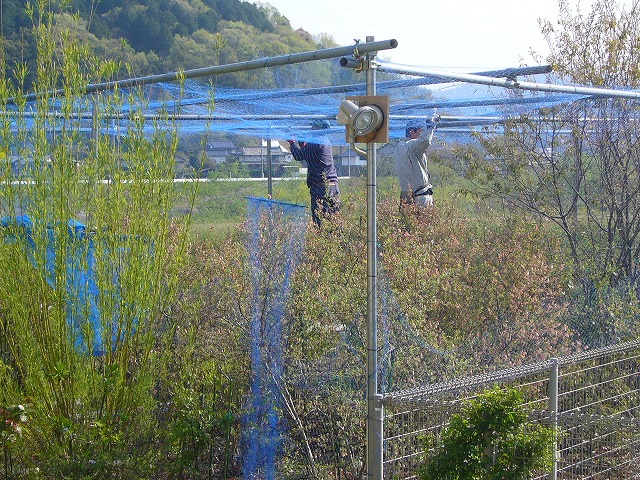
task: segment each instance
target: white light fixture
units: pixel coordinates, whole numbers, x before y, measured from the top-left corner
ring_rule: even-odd
[[[382,110],[377,105],[366,105],[361,107],[351,100],[343,100],[340,105],[340,110],[337,119],[339,124],[343,124],[350,125],[353,129],[353,133],[357,136],[364,136],[379,129],[383,123],[384,117]]]

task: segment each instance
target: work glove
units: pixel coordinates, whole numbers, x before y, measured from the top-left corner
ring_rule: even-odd
[[[430,129],[435,129],[440,120],[440,116],[436,114],[435,114],[428,120],[426,120],[425,124],[425,128]]]
[[[425,128],[428,129],[435,129],[437,125],[437,121],[433,118],[428,120],[425,123]],[[438,119],[439,121],[439,116]]]

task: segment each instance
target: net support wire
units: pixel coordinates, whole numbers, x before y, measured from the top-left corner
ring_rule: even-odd
[[[216,92],[216,104],[250,101],[322,94],[357,93],[362,93],[366,91],[366,84],[358,83],[356,84],[338,85],[323,87],[315,87],[300,89],[281,89],[246,92],[247,91],[236,91],[232,93]],[[542,74],[551,72],[551,66],[547,65],[533,66],[476,72],[472,74],[482,76],[499,78],[503,77],[510,78],[517,76]],[[377,87],[379,91],[416,86],[448,83],[447,79],[436,77],[424,76],[420,78],[390,80],[378,82]],[[161,103],[162,108],[171,107],[173,102],[182,106],[193,105],[208,105],[211,100],[210,96],[198,96],[190,99],[182,99],[178,102],[166,101]],[[134,86],[138,85],[136,79],[122,80]],[[140,77],[141,81],[152,77]],[[163,81],[157,83],[170,83],[170,81]]]
[[[269,90],[247,93],[224,94],[216,96],[216,103],[236,102],[264,98],[278,98],[324,94],[363,92],[366,88],[366,84],[350,84],[327,87],[319,87],[303,89]],[[248,116],[228,114],[168,114],[165,110],[164,114],[144,114],[145,118],[152,120],[158,118],[184,120],[228,120],[250,118],[262,120],[311,118],[334,119],[334,116],[309,114],[299,115],[254,115]],[[86,86],[85,94],[116,88],[122,88],[168,82],[180,78],[178,72],[167,74],[135,78]],[[477,72],[472,75],[494,78],[514,78],[521,75],[533,75],[551,72],[550,65],[534,66]],[[458,101],[430,101],[423,107],[428,108],[487,105],[497,105],[507,103],[525,103],[529,101],[544,102],[544,99],[484,99],[464,103],[460,106]],[[378,91],[413,86],[446,83],[447,79],[425,75],[421,78],[377,82]],[[207,104],[211,101],[209,96],[203,96],[179,101],[181,106]],[[182,78],[193,78],[204,75],[217,67],[184,71]],[[239,69],[246,68],[248,62],[220,66],[221,69],[233,71],[234,65]],[[74,114],[73,118],[91,118],[96,112]],[[120,113],[103,115],[103,118],[125,118],[126,113]],[[162,102],[160,106],[165,109],[175,102]],[[34,112],[21,112],[25,117],[34,116]],[[25,96],[29,99],[35,98],[36,93]],[[406,108],[401,105],[393,107],[400,110]],[[13,112],[6,111],[0,113],[9,115]],[[54,93],[63,93],[61,90]],[[271,57],[275,59],[282,57]]]
[[[149,121],[174,120],[205,121],[222,121],[255,120],[261,121],[270,120],[336,120],[336,115],[316,114],[269,114],[259,115],[205,114],[171,114],[148,113],[137,116]],[[480,122],[492,121],[495,122],[504,121],[505,117],[493,116],[480,116],[446,115],[440,115],[440,122],[468,122],[476,120]],[[89,120],[93,119],[91,113],[68,114],[56,112],[51,112],[47,116],[53,119],[66,119]],[[129,114],[116,113],[103,115],[101,118],[108,120],[129,120]],[[390,119],[409,120],[424,117],[417,115],[390,115]],[[26,113],[22,115],[26,118],[36,117],[35,113]],[[336,127],[342,131],[344,127]],[[306,129],[313,129],[309,125]],[[1,115],[9,112],[0,112]]]

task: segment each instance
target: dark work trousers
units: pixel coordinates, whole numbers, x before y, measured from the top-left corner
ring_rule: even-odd
[[[322,217],[326,217],[335,213],[339,210],[340,206],[339,188],[337,183],[332,182],[321,185],[313,185],[310,187],[311,207],[312,216],[314,223],[318,226],[320,226]]]

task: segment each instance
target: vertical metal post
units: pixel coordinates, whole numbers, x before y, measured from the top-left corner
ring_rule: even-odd
[[[377,324],[377,226],[376,222],[377,210],[377,174],[376,143],[367,143],[367,268],[368,272],[367,283],[367,394],[367,478],[374,480],[383,480],[383,415],[382,396],[378,392]],[[367,95],[376,95],[376,83],[375,52],[367,53],[365,63]],[[374,38],[368,36],[366,42],[372,42]]]
[[[272,151],[271,140],[270,135],[267,141],[267,158],[268,180],[268,197],[272,199]]]
[[[264,159],[263,139],[261,137],[260,142],[260,158],[261,174],[261,178],[265,178]]]
[[[557,414],[558,410],[559,370],[558,358],[552,358],[551,361],[550,377],[549,382],[549,403],[548,407],[551,423],[551,427],[553,431],[553,460],[551,470],[549,474],[549,480],[557,480],[558,449],[557,444]]]
[[[97,146],[99,121],[97,104],[98,102],[97,94],[91,95],[92,101],[91,107],[92,106],[91,138],[94,143],[94,147],[96,150],[96,156],[97,154]]]

